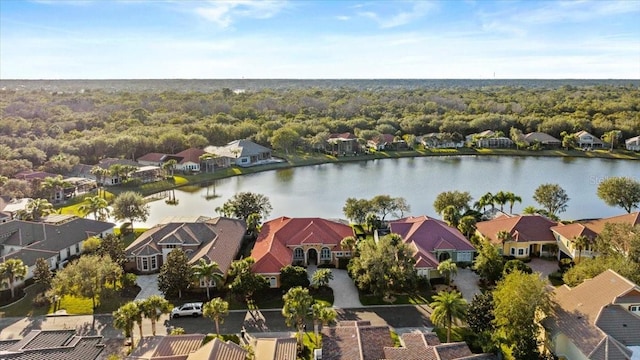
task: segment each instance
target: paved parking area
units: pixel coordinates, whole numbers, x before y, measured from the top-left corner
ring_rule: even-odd
[[[531,267],[534,272],[540,273],[543,279],[548,279],[548,275],[560,269],[558,267],[558,262],[554,259],[531,258],[533,259],[527,264]]]

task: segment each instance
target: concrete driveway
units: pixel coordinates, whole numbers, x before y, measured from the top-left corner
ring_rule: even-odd
[[[333,307],[341,309],[348,308],[359,308],[363,306],[359,300],[359,296],[358,291],[353,281],[349,276],[346,270],[338,269],[331,269],[333,277],[328,286],[333,290],[334,298]],[[307,267],[308,274],[310,281],[313,274],[317,269],[316,266],[311,265]]]
[[[540,258],[532,258],[530,262],[527,265],[535,272],[539,272],[542,279],[548,279],[548,275],[554,272],[559,270],[558,264],[557,260],[553,259],[549,260]]]
[[[137,275],[137,283],[141,289],[137,296],[136,296],[135,300],[143,300],[153,295],[162,295],[158,288],[158,274],[153,274],[149,275]]]
[[[481,292],[478,284],[479,276],[470,269],[467,268],[463,269],[458,269],[457,274],[452,284],[456,286],[463,296],[463,298],[470,302],[475,294]]]

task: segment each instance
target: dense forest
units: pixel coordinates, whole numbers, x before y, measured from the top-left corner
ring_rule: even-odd
[[[631,82],[615,82],[592,85],[532,86],[460,86],[438,87],[391,86],[373,88],[357,87],[302,86],[246,89],[218,88],[205,91],[93,88],[59,91],[43,88],[17,87],[4,81],[0,94],[0,175],[10,177],[19,171],[27,169],[40,169],[56,173],[64,173],[77,163],[94,164],[101,158],[117,157],[134,159],[149,152],[175,153],[190,147],[202,148],[207,145],[222,145],[236,139],[250,138],[260,144],[271,146],[274,132],[281,129],[294,131],[300,139],[295,146],[309,150],[333,133],[351,132],[363,138],[370,138],[380,133],[420,135],[433,132],[445,132],[465,135],[489,129],[509,134],[512,127],[525,132],[542,131],[558,138],[563,131],[570,133],[585,129],[598,137],[611,130],[620,130],[624,139],[640,134],[640,86]]]

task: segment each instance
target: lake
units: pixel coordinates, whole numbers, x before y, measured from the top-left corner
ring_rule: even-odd
[[[217,216],[215,209],[236,193],[246,191],[264,194],[270,199],[273,209],[271,216],[343,218],[342,208],[347,197],[368,198],[381,194],[405,198],[411,207],[410,215],[420,215],[437,216],[432,205],[439,192],[454,190],[469,191],[475,201],[486,192],[510,191],[522,197],[523,203],[514,205],[514,213],[518,213],[526,206],[540,207],[532,198],[535,188],[544,183],[558,183],[570,196],[567,211],[559,216],[564,220],[604,217],[625,213],[623,209],[608,206],[597,197],[596,190],[599,183],[608,177],[617,176],[631,177],[640,181],[640,162],[629,160],[592,159],[584,158],[469,156],[444,156],[375,160],[349,163],[327,164],[270,171],[219,180],[213,186],[174,191],[179,203],[175,205],[168,205],[162,200],[150,202],[151,216],[145,224],[135,223],[135,227],[152,226],[168,216],[189,216],[194,215]]]

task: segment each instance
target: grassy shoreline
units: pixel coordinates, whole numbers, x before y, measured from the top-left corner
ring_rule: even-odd
[[[618,160],[631,160],[640,161],[640,153],[620,150],[612,152],[605,150],[588,151],[572,150],[543,150],[539,151],[508,149],[477,149],[463,148],[461,149],[453,149],[413,150],[377,152],[373,154],[362,154],[354,156],[334,156],[326,154],[297,152],[288,154],[275,152],[273,156],[284,160],[283,162],[244,168],[234,167],[219,170],[214,173],[203,173],[192,175],[176,175],[170,180],[165,180],[153,183],[145,184],[139,187],[113,187],[108,190],[116,195],[125,191],[138,191],[145,197],[165,191],[193,186],[201,186],[221,179],[274,170],[334,163],[343,163],[385,159],[393,159],[417,157],[446,156],[490,156],[545,157],[582,158],[594,158]]]

